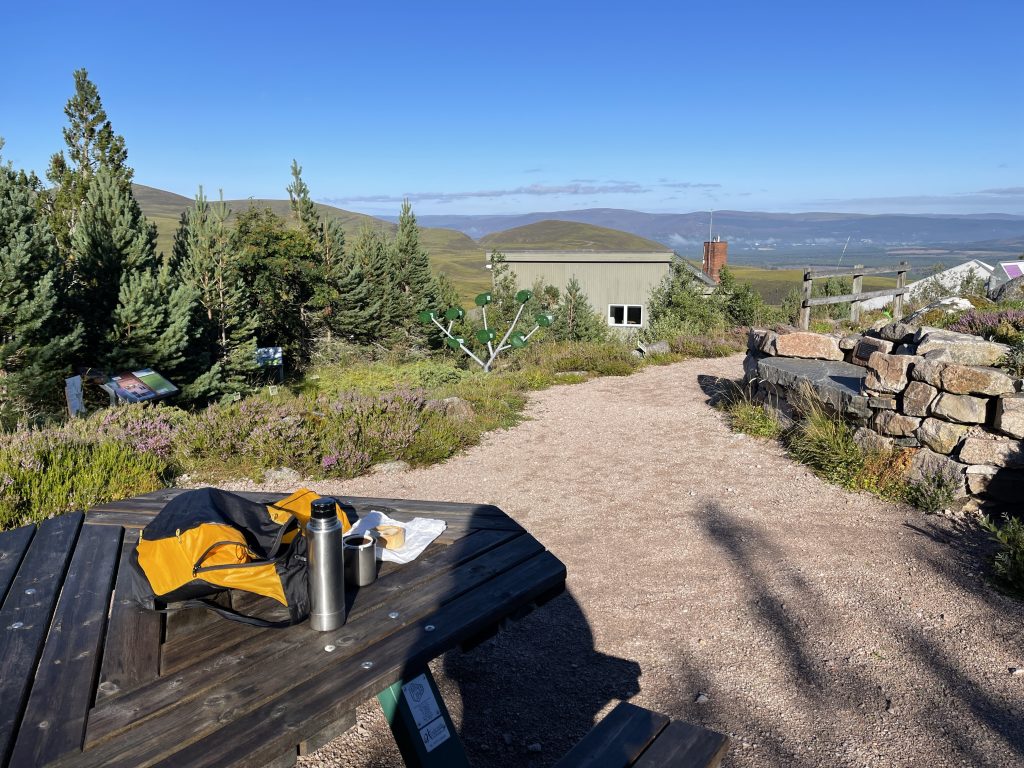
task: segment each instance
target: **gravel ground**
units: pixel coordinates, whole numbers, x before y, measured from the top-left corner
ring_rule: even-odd
[[[568,568],[568,592],[469,654],[451,652],[432,667],[475,766],[546,766],[554,763],[601,716],[623,699],[733,735],[729,766],[1024,766],[1024,675],[1010,672],[1024,665],[1024,606],[991,589],[981,571],[983,543],[953,522],[827,485],[786,457],[776,444],[733,434],[707,401],[708,380],[741,374],[740,356],[651,368],[629,378],[604,378],[534,394],[523,425],[487,435],[480,445],[438,467],[313,485],[319,492],[495,503],[524,525]],[[299,764],[306,766],[401,766],[377,704],[362,706],[356,727]]]

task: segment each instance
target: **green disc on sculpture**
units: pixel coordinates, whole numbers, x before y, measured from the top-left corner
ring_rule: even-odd
[[[445,316],[448,320],[453,321],[461,319],[464,315],[464,311],[458,307],[452,307],[446,311]]]
[[[453,350],[459,350],[463,343],[464,343],[464,339],[461,337],[451,337],[446,340],[446,344]]]
[[[511,345],[515,348],[520,349],[526,346],[528,342],[525,336],[520,332],[516,332],[510,337],[510,341]]]
[[[476,337],[479,342],[483,344],[493,341],[496,335],[494,331],[490,329],[482,329],[476,332]]]
[[[552,314],[543,313],[536,315],[535,320],[538,326],[545,327],[549,327],[553,324],[553,318]]]
[[[475,297],[475,305],[482,307],[492,302],[492,297],[490,293],[481,293]]]
[[[418,314],[418,318],[421,323],[428,324],[431,322],[434,316],[434,313],[430,311],[423,311]]]
[[[515,298],[517,302],[524,304],[530,300],[533,296],[532,291],[523,289],[517,292]]]

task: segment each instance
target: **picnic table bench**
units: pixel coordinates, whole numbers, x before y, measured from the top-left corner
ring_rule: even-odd
[[[0,766],[289,766],[352,726],[356,707],[377,694],[407,763],[465,765],[465,755],[426,664],[454,646],[469,647],[564,591],[566,574],[563,564],[513,520],[495,506],[389,499],[345,498],[358,512],[381,508],[398,521],[420,516],[444,519],[448,528],[415,562],[402,566],[383,564],[375,584],[347,591],[348,622],[336,632],[314,632],[307,622],[284,629],[267,629],[223,621],[200,608],[165,614],[142,610],[131,598],[127,563],[142,528],[179,490],[169,489],[0,533]],[[261,502],[277,501],[283,494],[242,494]],[[409,690],[423,697],[413,711]]]

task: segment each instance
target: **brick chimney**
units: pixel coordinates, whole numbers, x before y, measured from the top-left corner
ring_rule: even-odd
[[[716,239],[714,241],[704,242],[703,262],[702,266],[703,272],[713,279],[716,283],[719,282],[719,276],[721,269],[727,264],[727,243]]]

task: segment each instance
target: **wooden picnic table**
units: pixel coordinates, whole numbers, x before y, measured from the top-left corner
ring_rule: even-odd
[[[426,686],[438,696],[426,663],[455,646],[469,647],[492,635],[506,620],[518,618],[565,590],[565,566],[504,512],[491,505],[345,497],[357,512],[380,508],[399,521],[421,516],[445,519],[447,530],[415,562],[405,565],[384,564],[374,585],[348,591],[348,622],[335,632],[314,632],[307,622],[284,629],[267,629],[226,621],[200,608],[165,614],[143,610],[131,600],[127,562],[142,527],[181,490],[169,489],[0,533],[0,766],[288,766],[352,726],[356,707],[378,694],[406,761],[458,765],[465,757],[442,700],[438,702],[443,720],[424,725],[401,694],[403,685]],[[264,502],[277,501],[283,494],[250,493],[245,496]],[[427,756],[422,739],[444,742]]]

